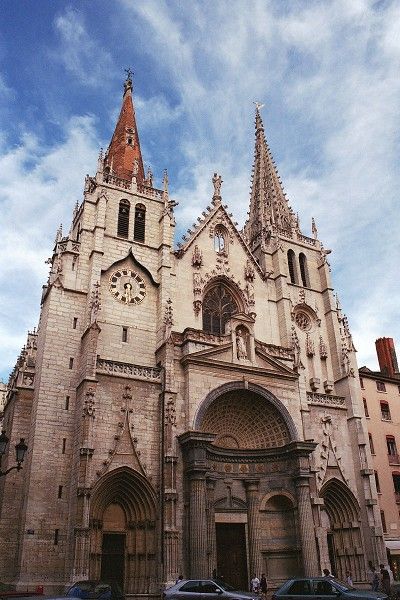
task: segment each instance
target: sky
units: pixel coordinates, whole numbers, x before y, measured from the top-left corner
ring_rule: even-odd
[[[75,201],[82,202],[84,176],[95,173],[99,148],[108,146],[120,108],[125,67],[134,70],[134,99],[143,159],[153,169],[155,186],[161,187],[163,169],[168,169],[171,196],[177,201],[178,238],[212,200],[211,174],[218,171],[223,177],[222,198],[242,227],[248,209],[250,180],[254,148],[254,101],[265,103],[262,114],[266,135],[292,208],[298,213],[303,233],[310,236],[312,216],[318,225],[319,237],[330,253],[333,283],[352,330],[359,365],[376,369],[375,338],[394,337],[400,356],[399,283],[400,248],[398,231],[399,209],[400,3],[387,0],[112,0],[65,1],[61,0],[2,0],[0,28],[0,376],[6,381],[29,331],[37,324],[42,286],[46,282],[55,234],[61,222],[67,234]]]

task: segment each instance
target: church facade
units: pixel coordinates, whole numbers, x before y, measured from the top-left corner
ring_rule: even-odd
[[[170,197],[166,172],[161,190],[154,188],[151,173],[144,171],[132,95],[132,80],[126,79],[121,111],[108,151],[99,155],[96,175],[85,179],[83,203],[75,208],[68,236],[57,232],[48,283],[44,286],[39,327],[31,333],[11,376],[3,424],[12,444],[24,435],[29,448],[23,469],[0,480],[0,579],[20,586],[44,584],[46,593],[80,579],[115,579],[130,596],[154,596],[179,576],[204,578],[216,573],[245,590],[252,574],[265,572],[272,586],[295,574],[318,575],[328,567],[341,579],[349,569],[355,582],[366,581],[367,562],[384,562],[384,547],[353,343],[346,318],[333,291],[327,255],[313,221],[311,238],[303,234],[286,197],[266,140],[258,106],[256,110],[255,150],[249,216],[240,232],[222,201],[221,176],[213,174],[213,197],[177,249],[174,245],[175,203]]]

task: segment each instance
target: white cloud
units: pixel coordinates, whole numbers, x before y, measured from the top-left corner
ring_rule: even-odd
[[[26,132],[19,145],[0,154],[0,204],[2,216],[0,224],[0,304],[3,308],[0,313],[0,330],[4,355],[2,369],[12,369],[22,340],[26,334],[19,335],[14,332],[30,330],[37,322],[41,288],[47,279],[48,267],[44,262],[51,252],[56,230],[62,220],[69,227],[73,206],[76,200],[81,198],[83,178],[86,172],[92,171],[98,149],[92,116],[72,118],[65,126],[65,140],[57,145],[43,147],[41,140]]]
[[[55,27],[59,35],[59,47],[52,54],[53,58],[63,63],[66,69],[82,84],[92,86],[97,86],[104,82],[113,70],[113,64],[111,53],[105,50],[98,40],[90,36],[82,16],[80,12],[69,7],[60,15],[56,18]]]

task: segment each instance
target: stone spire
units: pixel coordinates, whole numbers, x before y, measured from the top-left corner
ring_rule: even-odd
[[[105,173],[108,168],[111,175],[127,180],[132,180],[133,175],[135,175],[137,182],[142,184],[145,177],[143,163],[135,117],[135,113],[132,96],[132,73],[130,69],[127,70],[127,77],[124,83],[124,90],[122,106],[118,120],[108,149],[105,156],[104,163]]]
[[[291,236],[293,228],[297,229],[298,225],[294,213],[288,204],[276,166],[265,138],[264,129],[260,113],[260,105],[256,102],[255,129],[255,148],[251,191],[249,216],[244,228],[244,232],[252,250],[258,246],[267,232]]]

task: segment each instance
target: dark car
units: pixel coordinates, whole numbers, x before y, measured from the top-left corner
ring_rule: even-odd
[[[371,590],[362,590],[351,587],[334,578],[321,577],[315,578],[294,578],[287,581],[273,594],[272,600],[336,600],[339,598],[343,600],[385,600],[389,597],[381,592],[375,592]]]
[[[109,583],[100,581],[88,580],[75,582],[66,592],[65,596],[55,596],[51,598],[46,598],[46,600],[65,600],[65,598],[77,598],[83,600],[125,600],[122,591],[116,583],[111,582]]]
[[[234,587],[219,579],[212,579],[200,580],[181,580],[171,587],[164,591],[163,596],[164,600],[217,600],[221,599],[234,600],[259,600],[257,596],[251,593],[235,589]]]

